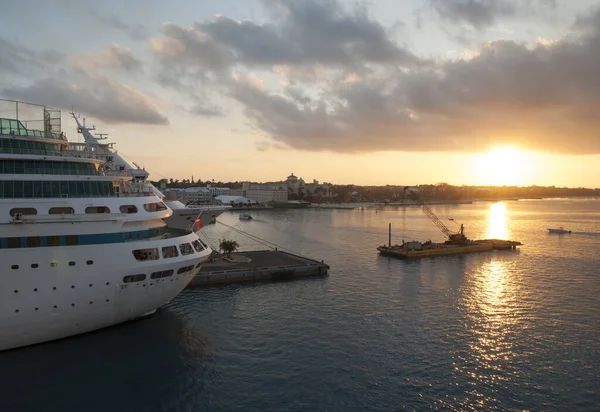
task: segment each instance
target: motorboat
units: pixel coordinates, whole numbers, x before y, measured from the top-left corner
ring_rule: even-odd
[[[567,230],[562,227],[557,227],[559,228],[548,228],[549,233],[566,234],[570,234],[571,232],[571,230]]]
[[[239,219],[242,220],[251,220],[253,219],[251,215],[245,214],[240,214]]]

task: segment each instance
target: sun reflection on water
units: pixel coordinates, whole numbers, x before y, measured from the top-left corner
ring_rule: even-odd
[[[507,213],[506,206],[503,201],[490,205],[488,216],[488,227],[486,233],[486,238],[501,239],[508,239],[509,233],[507,226]]]
[[[504,381],[511,379],[514,358],[518,356],[514,348],[515,340],[519,327],[524,297],[519,283],[514,278],[515,273],[511,261],[491,260],[481,264],[481,266],[471,273],[464,295],[459,304],[466,313],[468,332],[470,336],[467,351],[460,356],[461,360],[457,365],[456,370],[465,376],[472,382],[473,388],[468,393],[467,404],[476,403],[482,408],[492,405],[497,401],[491,398],[487,399],[481,394],[488,392],[482,388],[492,388]],[[498,206],[492,210],[504,210]]]

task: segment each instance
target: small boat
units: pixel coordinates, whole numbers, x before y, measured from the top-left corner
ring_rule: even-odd
[[[562,234],[571,233],[571,230],[567,230],[562,227],[557,227],[559,228],[548,228],[549,233],[555,233]]]
[[[239,219],[242,220],[251,220],[253,219],[251,215],[245,214],[240,214]]]

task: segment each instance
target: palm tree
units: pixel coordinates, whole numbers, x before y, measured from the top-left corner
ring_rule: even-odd
[[[227,257],[231,258],[231,253],[235,251],[239,248],[239,246],[238,242],[231,240],[222,240],[220,243],[219,248],[220,252],[222,250],[227,256]]]

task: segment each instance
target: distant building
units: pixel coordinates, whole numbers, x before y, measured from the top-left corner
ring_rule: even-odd
[[[162,193],[166,196],[167,200],[178,200],[185,204],[191,203],[200,204],[208,204],[212,203],[213,196],[211,192],[208,188],[204,187],[192,187],[188,188],[177,188],[165,189]]]
[[[279,185],[265,184],[252,184],[248,182],[244,182],[241,189],[232,189],[230,193],[232,195],[243,196],[259,203],[266,204],[273,202],[284,202],[288,200],[288,191],[283,189]]]
[[[255,204],[260,203],[254,200],[248,198],[244,196],[226,195],[220,195],[214,198],[216,199],[214,200],[224,205],[239,205],[241,204],[246,205]]]
[[[230,188],[218,187],[212,187],[210,184],[205,187],[209,190],[213,197],[215,197],[221,195],[229,195],[231,190]]]

